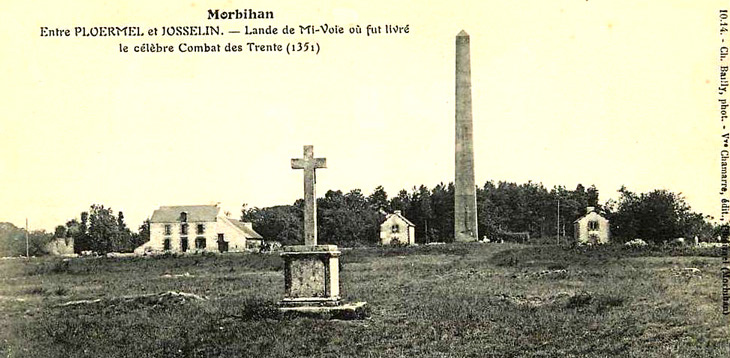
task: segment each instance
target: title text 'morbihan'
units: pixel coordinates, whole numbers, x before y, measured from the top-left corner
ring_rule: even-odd
[[[208,9],[208,20],[242,20],[261,19],[274,19],[274,11],[265,11],[249,9],[221,10],[219,9]]]

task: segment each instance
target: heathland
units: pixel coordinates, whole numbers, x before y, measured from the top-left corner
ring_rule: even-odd
[[[367,317],[359,320],[318,319],[307,317],[281,317],[275,305],[283,296],[282,262],[278,254],[238,254],[111,258],[101,257],[8,259],[0,261],[0,356],[13,357],[374,357],[730,357],[730,320],[722,314],[721,249],[659,248],[634,249],[618,246],[577,248],[551,245],[473,244],[426,245],[407,248],[357,248],[343,251],[341,269],[342,290],[345,301],[368,301]]]

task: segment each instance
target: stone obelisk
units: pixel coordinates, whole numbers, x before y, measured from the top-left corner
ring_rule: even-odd
[[[472,119],[471,81],[470,60],[470,39],[468,34],[463,30],[456,36],[455,45],[455,182],[454,232],[455,242],[478,241],[475,179],[474,172],[473,130]]]

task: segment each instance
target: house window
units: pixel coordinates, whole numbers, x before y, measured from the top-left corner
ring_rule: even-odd
[[[401,230],[398,229],[400,229],[398,225],[392,225],[391,230],[392,233],[397,233]]]
[[[165,251],[169,251],[171,248],[171,242],[169,238],[165,238],[163,242],[163,248]]]
[[[188,245],[188,238],[186,237],[181,237],[181,250],[182,252],[186,252],[187,251],[189,246]]]
[[[181,212],[180,215],[180,221],[183,222],[187,222],[188,216],[187,212]]]
[[[182,224],[181,227],[181,235],[187,235],[188,233],[188,224]]]
[[[206,239],[203,237],[197,237],[195,241],[195,245],[196,249],[202,249],[206,248]]]
[[[164,235],[171,235],[171,225],[168,224],[164,226]]]
[[[589,221],[588,224],[588,230],[593,231],[595,231],[599,229],[599,222],[597,221]]]
[[[197,224],[196,229],[196,234],[204,234],[204,224]]]

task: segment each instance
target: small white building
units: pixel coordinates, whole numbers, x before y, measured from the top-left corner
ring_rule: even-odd
[[[175,253],[198,252],[239,252],[260,247],[262,242],[262,237],[254,231],[251,224],[227,217],[217,205],[196,205],[192,206],[163,206],[155,210],[150,220],[150,240],[134,250],[135,254],[174,252]]]
[[[382,245],[400,244],[401,245],[411,245],[415,244],[415,225],[412,223],[402,215],[400,210],[396,210],[393,214],[388,214],[385,219],[380,228],[380,237]]]
[[[610,232],[609,221],[605,218],[596,212],[594,207],[587,207],[587,213],[582,217],[574,221],[574,234],[577,244],[604,244],[609,242]]]

